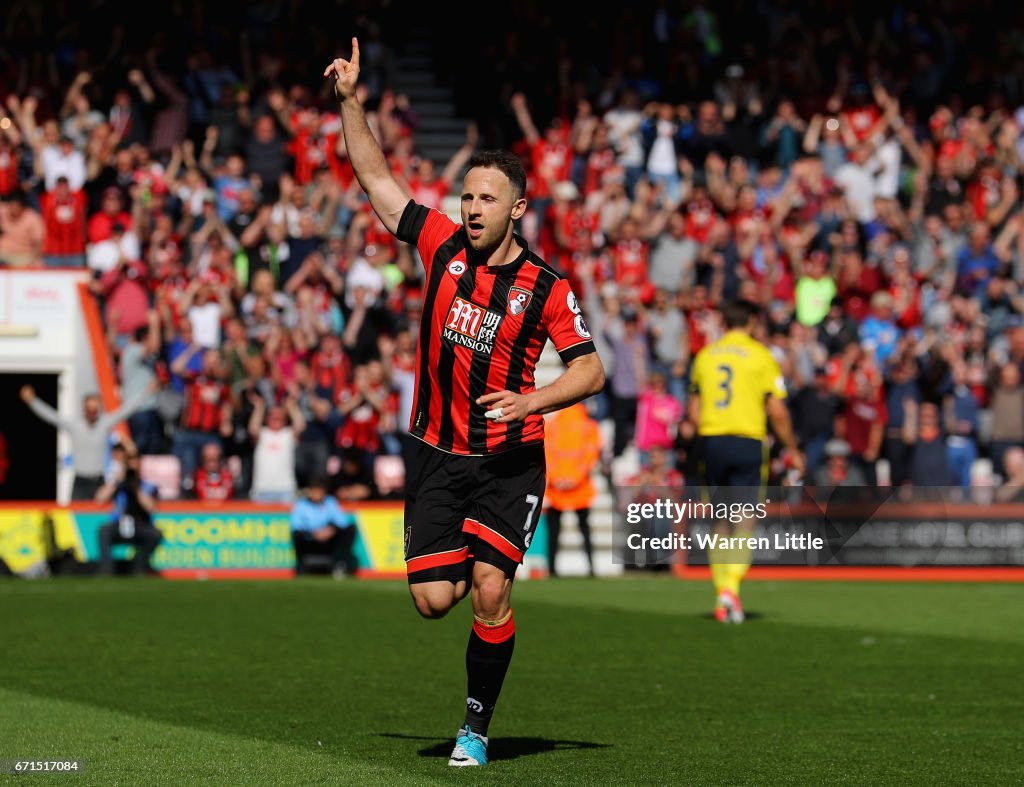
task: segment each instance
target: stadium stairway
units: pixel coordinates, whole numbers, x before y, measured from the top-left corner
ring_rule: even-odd
[[[398,64],[392,87],[396,92],[407,95],[418,119],[415,135],[417,153],[434,161],[439,171],[443,168],[454,154],[465,143],[467,120],[456,117],[452,89],[436,83],[431,44],[411,42],[397,58]]]

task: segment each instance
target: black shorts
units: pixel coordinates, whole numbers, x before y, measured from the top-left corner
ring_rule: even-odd
[[[545,458],[543,445],[539,443],[488,456],[462,456],[448,453],[421,442],[415,452],[414,465],[407,470],[405,509],[405,555],[409,584],[445,580],[455,582],[466,580],[474,560],[497,566],[511,579],[529,546],[539,518],[545,490]]]
[[[705,488],[705,499],[715,502],[745,502],[758,503],[767,477],[767,458],[763,442],[752,438],[727,435],[701,437],[701,460],[703,484]]]

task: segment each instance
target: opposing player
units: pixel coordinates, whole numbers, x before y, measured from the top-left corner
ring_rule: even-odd
[[[509,601],[513,578],[534,533],[545,488],[542,414],[561,409],[600,391],[605,376],[576,299],[565,279],[534,255],[512,227],[526,210],[524,170],[516,156],[504,151],[484,151],[471,157],[461,197],[462,225],[413,202],[393,177],[383,153],[371,133],[355,92],[360,68],[358,42],[353,37],[351,59],[335,59],[323,76],[334,75],[347,148],[356,176],[385,227],[400,239],[416,246],[425,267],[426,282],[416,364],[416,385],[409,433],[423,441],[407,477],[405,516],[405,553],[410,590],[416,609],[424,618],[441,618],[469,592],[475,616],[466,653],[467,684],[466,713],[449,764],[455,766],[485,765],[487,761],[487,730],[513,653],[515,625]],[[549,336],[567,368],[551,385],[535,389],[533,371]]]
[[[766,347],[752,337],[759,317],[758,308],[744,300],[724,305],[722,311],[727,331],[724,336],[701,350],[695,358],[691,374],[690,418],[697,424],[705,486],[712,502],[724,502],[731,505],[763,502],[763,488],[767,475],[766,437],[768,418],[776,436],[789,452],[793,468],[802,475],[805,463],[797,445],[785,401],[786,391],[780,367]],[[708,556],[716,594],[715,616],[718,621],[740,623],[745,619],[740,597],[740,585],[751,564],[750,548],[711,549]],[[739,523],[719,522],[715,529],[721,536],[746,538],[752,534],[754,520],[749,518]]]

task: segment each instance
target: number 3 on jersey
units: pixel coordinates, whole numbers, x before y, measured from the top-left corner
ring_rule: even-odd
[[[722,392],[718,399],[715,402],[715,406],[721,410],[729,406],[732,396],[732,386],[733,371],[730,366],[723,364],[718,366],[717,370],[720,376],[718,387]]]

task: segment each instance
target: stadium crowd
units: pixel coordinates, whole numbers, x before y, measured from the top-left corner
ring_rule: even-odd
[[[613,425],[604,463],[635,448],[645,482],[696,478],[698,457],[685,406],[690,361],[722,329],[716,306],[741,297],[764,308],[763,339],[783,368],[797,430],[813,482],[970,486],[980,456],[1018,490],[1024,434],[1024,220],[1020,193],[1024,140],[1024,80],[1017,65],[1000,72],[975,56],[974,39],[955,22],[907,11],[872,20],[849,16],[811,35],[789,3],[758,4],[767,27],[754,42],[723,42],[711,5],[696,1],[684,15],[656,3],[647,22],[631,21],[637,55],[591,64],[562,47],[551,72],[498,80],[501,107],[480,109],[482,141],[510,145],[529,167],[529,207],[519,229],[541,256],[571,277],[608,370],[607,390],[589,405],[592,417]],[[11,267],[88,268],[104,314],[123,399],[137,403],[128,425],[140,452],[177,456],[184,496],[288,501],[314,478],[329,474],[338,497],[348,501],[399,493],[411,402],[421,277],[414,250],[394,239],[373,214],[348,165],[333,98],[271,47],[249,64],[258,43],[274,42],[273,24],[252,13],[250,54],[237,65],[198,35],[180,64],[160,39],[95,60],[86,49],[59,52],[52,73],[28,56],[6,53],[0,142],[0,264]],[[446,163],[419,157],[417,107],[389,86],[397,43],[383,44],[375,23],[364,21],[371,124],[415,200],[442,210],[479,138],[471,123],[464,146]],[[520,49],[529,14],[496,46],[494,63],[511,63]],[[1011,55],[1020,37],[997,38],[996,51]],[[775,455],[773,477],[786,476],[786,457]]]

